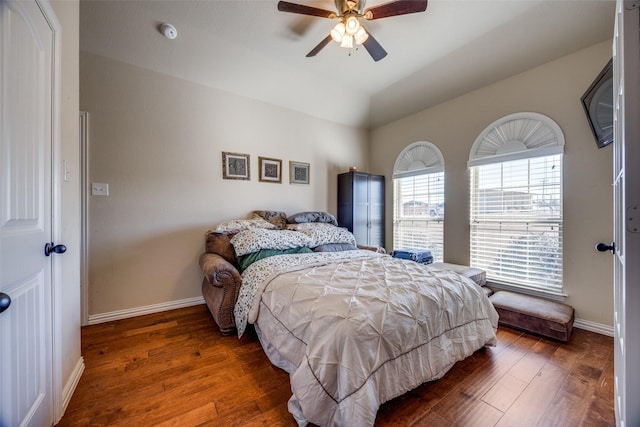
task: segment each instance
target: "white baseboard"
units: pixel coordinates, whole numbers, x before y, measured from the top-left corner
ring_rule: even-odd
[[[577,328],[582,329],[597,333],[604,335],[614,337],[614,327],[612,326],[594,322],[582,319],[575,319],[573,327]]]
[[[206,303],[205,302],[203,297],[195,297],[192,298],[156,304],[128,309],[104,313],[93,315],[89,315],[88,324],[92,325],[144,315],[197,305]]]
[[[82,355],[77,362],[68,380],[63,388],[63,392],[62,407],[59,412],[60,416],[60,419],[56,420],[56,425],[62,418],[74,393],[82,375],[84,371],[85,367],[84,360]]]
[[[206,303],[203,297],[196,297],[187,299],[139,307],[130,309],[122,310],[94,315],[89,315],[89,325],[97,324],[149,314],[197,305]],[[614,331],[613,326],[603,324],[581,319],[575,319],[574,323],[574,327],[586,330],[608,336],[614,336]],[[84,370],[84,365],[81,360],[82,366]]]

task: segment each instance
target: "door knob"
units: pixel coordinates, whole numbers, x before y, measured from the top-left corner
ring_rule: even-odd
[[[65,245],[59,244],[54,246],[53,242],[49,243],[46,243],[44,250],[45,257],[46,256],[50,256],[51,253],[55,253],[60,254],[65,253],[67,249]]]
[[[8,309],[11,303],[11,298],[7,294],[0,292],[0,313],[1,313]]]
[[[603,252],[610,251],[615,254],[615,243],[611,241],[611,244],[608,244],[600,242],[595,247],[597,251]]]

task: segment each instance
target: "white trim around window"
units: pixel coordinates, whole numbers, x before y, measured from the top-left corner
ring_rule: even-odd
[[[563,227],[562,156],[564,137],[558,125],[547,117],[536,113],[517,113],[496,121],[481,133],[472,147],[469,164],[471,170],[470,193],[470,246],[471,265],[487,270],[487,279],[497,287],[517,289],[528,293],[560,299],[564,297],[562,281],[563,273]]]
[[[433,143],[421,141],[410,145],[403,150],[396,160],[393,175],[394,204],[393,215],[393,249],[410,248],[427,249],[431,250],[434,261],[443,261],[444,199],[444,159],[439,149]]]

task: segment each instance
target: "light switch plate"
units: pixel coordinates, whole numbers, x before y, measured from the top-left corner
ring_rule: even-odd
[[[92,183],[91,188],[92,189],[91,194],[94,196],[108,196],[109,194],[109,184],[105,183]]]

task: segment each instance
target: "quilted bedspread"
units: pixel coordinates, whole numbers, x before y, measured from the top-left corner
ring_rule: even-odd
[[[301,426],[309,421],[321,426],[373,426],[379,405],[428,381],[438,379],[448,371],[455,362],[463,359],[485,345],[495,345],[498,315],[482,290],[471,280],[452,272],[432,270],[427,266],[367,251],[284,255],[267,258],[253,264],[244,272],[240,297],[235,312],[240,335],[248,322],[257,324],[261,342],[271,360],[289,371],[293,395],[288,407]]]

